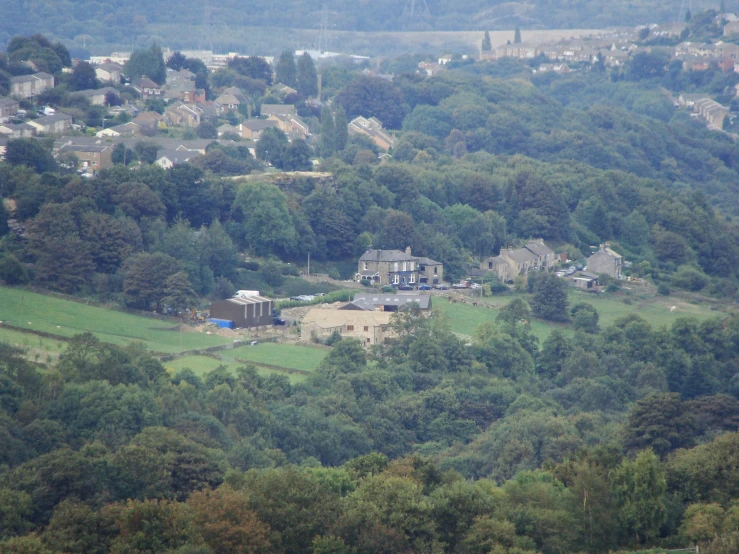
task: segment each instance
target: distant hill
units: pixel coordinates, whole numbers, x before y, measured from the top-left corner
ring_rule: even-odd
[[[642,0],[635,2],[628,0],[538,0],[519,2],[500,0],[425,0],[381,0],[348,2],[344,0],[257,0],[246,2],[239,0],[210,0],[211,35],[202,33],[202,23],[206,18],[206,1],[181,0],[175,4],[162,0],[60,0],[44,3],[27,0],[9,0],[3,4],[3,16],[0,20],[0,41],[3,45],[14,35],[40,32],[82,47],[99,49],[105,45],[139,45],[156,40],[179,43],[180,48],[193,48],[203,42],[221,51],[251,44],[243,31],[244,27],[260,27],[319,30],[324,20],[329,34],[333,31],[447,31],[511,29],[517,25],[524,29],[553,29],[600,28],[619,25],[629,26],[647,23],[662,23],[676,20],[681,6],[680,1]],[[305,36],[287,31],[267,34],[259,40],[270,51],[307,40]],[[695,0],[693,9],[717,8],[718,2]],[[739,1],[726,2],[728,10],[739,9]]]

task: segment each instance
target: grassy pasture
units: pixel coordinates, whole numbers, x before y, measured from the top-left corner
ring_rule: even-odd
[[[599,314],[601,329],[609,326],[619,317],[630,314],[636,314],[643,318],[654,327],[668,326],[681,317],[694,317],[701,320],[726,316],[724,312],[711,310],[709,304],[692,304],[676,298],[659,296],[643,300],[632,298],[633,302],[629,304],[623,302],[625,297],[621,295],[607,294],[600,295],[571,290],[569,294],[569,305],[584,302],[594,306]],[[475,332],[480,324],[489,321],[494,322],[499,312],[496,308],[475,307],[470,304],[449,303],[445,298],[434,298],[434,307],[447,315],[450,321],[452,331],[463,335],[474,336]],[[533,333],[542,342],[552,330],[558,327],[572,334],[571,328],[565,325],[533,320],[530,325]],[[512,295],[482,299],[483,302],[503,307],[516,297]],[[520,295],[520,297],[530,301],[530,295]],[[673,305],[677,309],[670,311]]]
[[[173,374],[182,369],[187,368],[191,370],[197,375],[201,377],[221,365],[226,366],[231,372],[235,372],[237,368],[245,365],[233,361],[225,360],[220,360],[206,356],[199,356],[195,355],[180,358],[164,363],[165,368]],[[263,367],[256,364],[257,371],[260,375],[267,376],[271,374],[278,374],[286,376],[293,384],[303,381],[308,376],[304,373],[282,371],[272,368]]]
[[[152,351],[168,353],[220,345],[228,343],[229,339],[215,335],[207,335],[203,333],[181,333],[170,330],[175,324],[151,318],[106,309],[81,303],[13,288],[0,287],[0,320],[14,326],[41,331],[64,337],[69,337],[89,330],[105,342],[122,345],[132,341],[141,341]]]
[[[327,350],[305,346],[271,343],[261,343],[254,346],[243,346],[235,349],[221,352],[222,358],[235,361],[236,358],[249,361],[257,364],[261,363],[309,372],[314,371],[327,354]]]

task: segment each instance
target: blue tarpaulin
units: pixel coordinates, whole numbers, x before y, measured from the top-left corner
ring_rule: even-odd
[[[210,317],[209,322],[216,324],[219,328],[225,328],[234,329],[234,321],[230,320],[220,319],[215,318],[211,318]]]

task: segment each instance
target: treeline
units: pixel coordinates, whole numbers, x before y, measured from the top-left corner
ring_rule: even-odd
[[[442,316],[402,310],[392,320],[398,340],[369,353],[353,340],[340,341],[306,382],[292,386],[284,375],[263,377],[248,365],[232,373],[221,367],[201,377],[186,369],[171,375],[138,344],[121,347],[101,343],[90,334],[74,337],[57,364],[40,371],[14,348],[0,346],[0,538],[3,552],[367,552],[598,552],[649,545],[686,546],[699,542],[703,551],[727,554],[737,547],[736,501],[739,382],[736,375],[739,321],[678,319],[670,328],[654,329],[638,317],[625,317],[599,333],[578,333],[571,337],[555,330],[540,346],[521,319],[528,307],[520,301],[502,310],[497,322],[481,327],[469,347],[455,337]]]
[[[347,4],[336,0],[324,3],[313,0],[301,3],[282,1],[271,4],[251,6],[247,9],[233,0],[227,0],[211,7],[210,20],[214,28],[208,38],[218,50],[223,51],[249,43],[241,27],[301,29],[318,29],[325,5],[332,26],[345,31],[409,31],[452,30],[461,31],[493,29],[511,30],[518,24],[524,29],[561,28],[597,29],[612,26],[633,26],[674,21],[675,11],[658,2],[650,1],[634,6],[621,1],[606,5],[593,1],[580,3],[575,7],[559,2],[536,2],[525,9],[513,10],[503,2],[488,3],[478,0],[461,4],[447,0],[429,0],[423,5],[416,5],[413,16],[405,5],[383,0],[370,4]],[[81,46],[86,43],[81,38],[89,35],[87,45],[112,44],[131,45],[132,38],[142,41],[161,38],[179,42],[184,49],[196,48],[199,42],[191,37],[187,42],[183,37],[183,30],[202,27],[204,14],[202,7],[193,2],[184,2],[182,11],[172,14],[165,2],[146,2],[135,0],[128,8],[97,1],[63,0],[42,11],[31,9],[25,4],[10,4],[5,11],[6,18],[0,27],[0,40],[6,41],[15,33],[44,32]],[[276,51],[275,43],[283,33],[270,33],[265,35],[270,42],[264,47]],[[357,37],[358,44],[366,46],[361,37]],[[384,45],[374,44],[374,53]]]

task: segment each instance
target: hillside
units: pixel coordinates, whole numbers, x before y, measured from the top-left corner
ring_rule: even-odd
[[[292,31],[298,29],[319,30],[324,17],[321,7],[326,6],[326,26],[329,30],[328,37],[337,40],[339,32],[502,30],[519,26],[523,29],[558,29],[601,28],[611,26],[634,26],[647,22],[664,23],[676,20],[680,7],[679,3],[667,3],[651,0],[635,3],[624,1],[580,0],[566,3],[541,0],[523,3],[514,3],[501,0],[472,0],[468,2],[445,0],[427,0],[428,15],[424,14],[422,2],[415,1],[415,15],[409,16],[410,1],[379,0],[375,2],[309,1],[283,0],[275,2],[252,2],[247,6],[236,0],[210,1],[211,33],[203,35],[202,26],[207,10],[203,3],[186,0],[173,9],[170,3],[159,0],[148,2],[141,0],[111,2],[74,0],[45,3],[30,1],[6,2],[0,24],[0,43],[4,43],[15,34],[45,33],[76,47],[101,48],[105,45],[142,45],[152,40],[182,48],[196,48],[202,41],[220,51],[245,47],[265,53],[274,53],[284,46],[309,46],[318,36]],[[705,0],[692,3],[695,11],[716,5]],[[726,2],[728,10],[736,9],[735,2]]]

